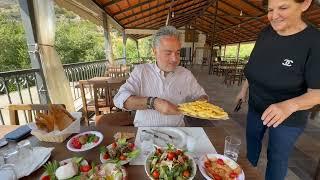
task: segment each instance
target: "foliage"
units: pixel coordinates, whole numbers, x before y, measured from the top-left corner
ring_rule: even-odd
[[[97,31],[97,27],[93,24],[87,21],[81,21],[77,22],[68,20],[70,22],[66,21],[57,23],[56,37],[55,44],[56,49],[60,56],[62,63],[64,64],[96,60],[105,58],[104,49],[104,43],[103,34]]]
[[[239,57],[242,59],[247,60],[249,57],[254,46],[254,43],[248,43],[246,44],[241,44],[240,46]],[[233,58],[237,56],[237,45],[230,45],[226,47],[226,51],[225,56],[226,58],[231,57]],[[222,52],[223,54],[224,49],[223,47]]]
[[[0,55],[0,71],[8,71],[20,69],[25,69],[30,67],[30,61],[27,49],[27,46],[23,28],[22,23],[9,18],[5,15],[4,14],[0,14],[0,50],[1,48]]]

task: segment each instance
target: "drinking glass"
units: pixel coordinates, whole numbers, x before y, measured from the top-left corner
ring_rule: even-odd
[[[225,139],[224,155],[228,157],[236,162],[237,160],[240,148],[241,140],[239,138],[232,136],[227,136]]]
[[[3,164],[5,165],[1,165],[0,168],[0,175],[1,179],[12,180],[17,180],[17,176],[15,170],[14,165],[10,164]]]
[[[27,140],[23,140],[18,143],[17,142],[17,146],[19,153],[19,159],[25,159],[28,164],[32,164],[33,163],[32,156],[33,152],[33,148],[30,141],[26,139]]]

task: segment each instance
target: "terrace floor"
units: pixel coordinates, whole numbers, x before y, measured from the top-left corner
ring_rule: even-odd
[[[223,78],[218,76],[208,75],[208,66],[194,66],[191,70],[201,85],[202,85],[209,96],[211,102],[220,106],[230,113],[230,119],[226,121],[209,121],[213,126],[225,128],[231,135],[235,135],[241,138],[243,143],[245,143],[245,130],[246,122],[247,104],[237,113],[233,113],[234,103],[234,99],[239,91],[241,86],[234,85],[228,87],[223,84]],[[304,132],[297,141],[293,152],[289,160],[289,164],[287,180],[312,180],[313,178],[317,163],[320,158],[320,118],[319,116],[314,120],[310,120]],[[267,141],[268,137],[266,132],[263,143],[263,147],[258,165],[258,168],[264,175],[267,162],[266,157]]]

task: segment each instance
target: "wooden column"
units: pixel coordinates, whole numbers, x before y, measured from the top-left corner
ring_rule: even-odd
[[[138,55],[138,58],[140,58],[139,47],[139,41],[138,40],[134,41],[136,42],[136,46]]]
[[[26,34],[26,38],[28,47],[28,51],[31,62],[31,67],[35,69],[39,69],[39,71],[36,75],[36,85],[38,92],[37,94],[39,95],[39,100],[41,104],[46,104],[50,102],[50,99],[47,91],[47,87],[45,82],[41,64],[40,55],[38,50],[36,33],[35,20],[33,5],[32,1],[23,0],[19,0],[20,9],[21,17],[24,29]]]
[[[211,49],[211,56],[209,60],[209,74],[212,74],[213,69],[212,64],[213,66],[213,58],[214,52],[212,51],[214,51],[213,47],[214,47],[215,36],[216,30],[216,21],[218,6],[218,0],[216,0],[215,5],[215,11],[213,28],[212,37],[210,49]]]
[[[123,44],[123,57],[125,60],[126,62],[126,45],[127,39],[125,31],[122,32]]]
[[[105,47],[105,54],[107,61],[108,59],[110,63],[113,64],[114,59],[113,54],[112,47],[112,43],[110,33],[110,26],[108,21],[107,16],[104,12],[103,14],[103,25],[104,31]]]
[[[240,48],[240,44],[239,42],[237,47],[237,51],[236,60],[238,64],[239,61],[239,56]]]

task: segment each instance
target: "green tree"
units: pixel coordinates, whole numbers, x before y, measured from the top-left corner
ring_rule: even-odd
[[[70,63],[82,62],[87,61],[91,61],[105,58],[104,50],[103,37],[102,33],[99,33],[96,26],[94,24],[87,21],[74,21],[68,20],[70,21],[59,22],[57,26],[55,46],[63,64]]]
[[[27,44],[26,42],[24,30],[21,22],[15,20],[4,14],[0,14],[0,50],[1,48],[0,55],[0,71],[9,71],[13,70],[30,68],[30,60],[27,49]]]

